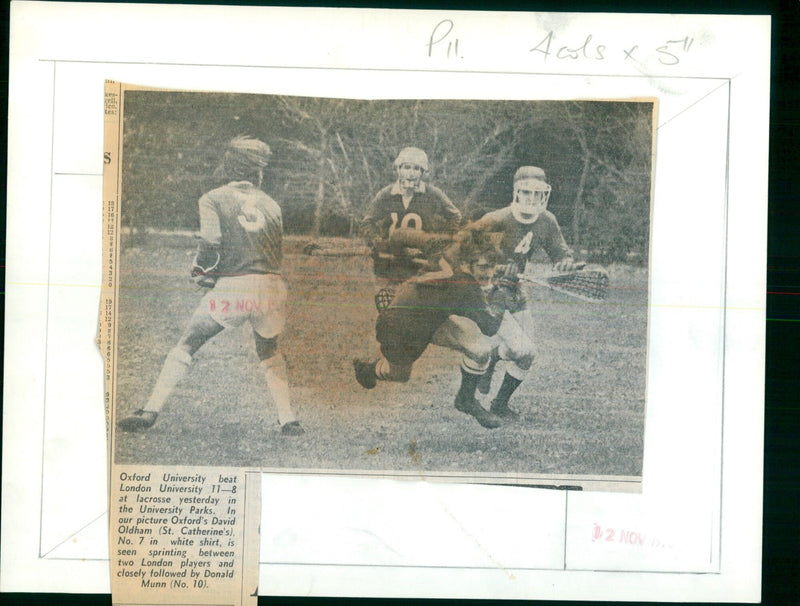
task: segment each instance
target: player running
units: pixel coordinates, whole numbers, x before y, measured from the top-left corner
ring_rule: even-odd
[[[502,321],[504,304],[488,305],[481,285],[488,285],[499,258],[499,252],[494,244],[482,234],[476,232],[472,237],[463,239],[459,247],[459,256],[452,264],[442,259],[440,271],[427,273],[413,277],[402,284],[390,305],[380,313],[376,325],[376,337],[380,345],[381,356],[373,361],[354,359],[355,376],[360,385],[368,390],[374,388],[379,380],[384,381],[405,382],[409,380],[413,365],[430,343],[464,353],[461,369],[461,385],[455,400],[455,408],[472,416],[485,428],[496,428],[502,424],[501,419],[484,409],[475,397],[477,382],[489,365],[494,344],[490,337],[495,334]]]
[[[575,268],[572,252],[567,245],[555,216],[546,210],[552,187],[547,183],[545,173],[540,167],[522,166],[515,172],[513,190],[513,200],[509,206],[488,213],[467,227],[457,238],[469,240],[473,232],[502,233],[500,247],[506,260],[506,265],[501,275],[497,276],[496,290],[505,290],[510,313],[506,314],[496,336],[498,346],[493,353],[492,360],[478,387],[481,393],[489,393],[494,365],[498,359],[508,361],[503,381],[490,406],[490,412],[499,417],[512,420],[519,419],[519,413],[509,407],[509,400],[529,371],[536,355],[533,312],[520,282],[520,275],[524,273],[527,263],[538,249],[544,249],[557,271],[567,272]]]
[[[168,354],[146,406],[118,421],[118,428],[127,431],[140,431],[152,427],[171,392],[188,371],[193,356],[205,343],[224,329],[249,322],[252,327],[257,354],[266,377],[268,389],[276,406],[281,434],[298,435],[305,433],[291,408],[286,363],[278,348],[278,336],[285,326],[287,289],[281,275],[282,249],[282,217],[279,205],[260,189],[271,151],[267,144],[253,138],[237,137],[228,144],[221,168],[228,183],[203,195],[199,201],[200,239],[192,273],[197,284],[209,290],[198,305],[178,343]]]
[[[405,242],[392,236],[412,229],[425,234],[454,233],[460,225],[462,214],[441,190],[423,180],[424,174],[430,170],[426,152],[414,146],[401,149],[393,164],[397,177],[396,181],[380,190],[373,199],[361,223],[361,233],[372,249],[375,275],[391,284],[396,284],[418,273],[421,266],[413,259],[423,256],[423,250],[407,246]],[[444,240],[439,248],[446,245]]]

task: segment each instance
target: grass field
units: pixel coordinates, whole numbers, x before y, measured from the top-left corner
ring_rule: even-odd
[[[522,420],[489,431],[452,406],[460,379],[458,354],[431,345],[417,364],[407,384],[380,383],[375,390],[365,391],[353,380],[352,357],[377,354],[373,323],[377,315],[372,300],[375,289],[369,259],[362,257],[310,257],[299,254],[300,242],[289,240],[284,267],[289,293],[288,327],[279,339],[289,367],[293,403],[307,433],[298,439],[279,435],[276,414],[259,368],[249,327],[223,332],[199,351],[187,376],[171,396],[155,427],[141,434],[116,434],[116,463],[246,465],[266,468],[436,474],[470,473],[510,479],[533,474],[563,474],[641,476],[642,466],[646,373],[647,269],[622,266],[610,267],[612,291],[603,304],[585,303],[542,288],[536,301],[539,356],[530,375],[515,394],[511,405],[522,412]],[[187,279],[192,250],[187,247],[150,247],[124,248],[121,257],[116,405],[120,415],[144,405],[168,351],[175,345],[202,293]],[[491,397],[502,379],[502,365],[498,365]]]

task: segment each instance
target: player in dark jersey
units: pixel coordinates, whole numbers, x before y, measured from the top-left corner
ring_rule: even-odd
[[[145,430],[153,425],[173,389],[187,372],[193,356],[206,342],[227,327],[236,327],[248,321],[252,326],[257,352],[267,379],[268,389],[276,406],[282,435],[299,435],[304,432],[291,408],[286,363],[277,348],[277,339],[285,324],[287,291],[281,275],[282,249],[282,217],[279,205],[260,189],[264,171],[271,153],[268,145],[256,139],[238,136],[229,143],[224,156],[221,169],[228,183],[202,196],[199,201],[200,239],[191,275],[200,286],[211,289],[205,294],[178,343],[168,354],[153,390],[145,406],[119,421],[118,428],[128,431]]]
[[[573,255],[565,241],[555,216],[546,210],[551,190],[543,169],[531,166],[523,166],[515,173],[513,200],[509,206],[488,213],[470,225],[456,239],[465,237],[474,232],[495,233],[501,236],[500,246],[506,262],[502,278],[504,288],[513,290],[513,296],[507,297],[512,303],[497,333],[498,346],[494,352],[492,361],[479,386],[481,392],[488,393],[494,364],[498,359],[507,361],[504,379],[490,406],[490,411],[503,418],[517,419],[520,415],[509,407],[509,400],[530,369],[536,354],[535,349],[533,311],[528,303],[529,299],[519,279],[532,255],[542,248],[558,271],[569,271],[574,268]]]
[[[498,250],[490,240],[476,233],[475,237],[461,244],[458,260],[452,264],[442,259],[440,271],[427,273],[413,277],[402,284],[390,305],[380,313],[376,325],[376,338],[380,345],[381,357],[374,361],[354,360],[356,379],[366,389],[374,388],[378,380],[404,382],[409,380],[413,364],[430,344],[451,348],[464,354],[461,370],[462,377],[461,386],[455,400],[455,408],[472,416],[484,427],[495,428],[502,424],[501,420],[484,409],[475,398],[477,382],[488,366],[494,345],[491,336],[495,334],[502,321],[503,310],[489,306],[482,289],[490,280],[499,258]]]
[[[423,180],[424,174],[429,171],[428,157],[423,150],[411,146],[401,150],[393,163],[397,178],[394,183],[380,190],[373,199],[361,223],[361,233],[373,251],[375,277],[398,283],[418,273],[420,265],[412,260],[421,254],[420,250],[406,246],[401,242],[392,242],[392,235],[398,230],[417,230],[428,233],[455,232],[461,221],[461,213],[441,190]]]

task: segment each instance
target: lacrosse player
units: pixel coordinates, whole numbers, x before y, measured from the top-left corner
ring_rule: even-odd
[[[496,335],[498,346],[493,352],[492,360],[478,387],[479,392],[489,393],[494,366],[498,359],[508,361],[502,383],[490,406],[490,412],[499,417],[516,421],[520,415],[509,406],[509,400],[532,366],[535,355],[533,313],[519,280],[529,260],[538,249],[544,249],[556,270],[566,272],[575,268],[572,252],[567,245],[555,216],[546,210],[551,188],[542,169],[534,166],[522,166],[515,172],[513,188],[513,200],[509,206],[489,212],[466,228],[456,239],[467,238],[472,231],[501,234],[500,247],[506,261],[505,267],[494,277],[494,290],[506,292],[503,299],[508,305],[508,311]]]
[[[174,388],[187,372],[194,354],[209,340],[225,328],[239,326],[247,321],[251,325],[261,367],[266,376],[268,389],[276,405],[281,434],[298,435],[305,433],[291,408],[285,360],[278,350],[278,337],[286,322],[286,287],[281,275],[282,249],[282,217],[279,205],[260,188],[271,151],[266,144],[254,138],[238,137],[229,142],[220,169],[228,183],[203,195],[199,200],[200,238],[191,275],[199,286],[210,289],[201,300],[179,342],[168,354],[156,383],[146,405],[118,422],[118,428],[127,431],[145,430],[153,425]]]
[[[409,380],[413,364],[431,343],[464,353],[461,369],[461,385],[454,402],[456,409],[472,416],[485,428],[497,428],[503,421],[482,407],[475,397],[478,381],[489,365],[494,344],[490,337],[495,334],[501,323],[506,305],[499,302],[488,303],[481,286],[489,284],[500,256],[497,247],[481,233],[477,232],[460,243],[459,256],[452,264],[441,258],[439,271],[420,274],[403,283],[389,306],[380,312],[376,325],[376,338],[380,345],[381,356],[376,360],[368,361],[357,358],[353,361],[356,379],[363,388],[373,389],[378,380],[404,382]]]
[[[414,146],[401,149],[393,164],[397,178],[394,183],[381,189],[372,200],[361,224],[361,233],[373,251],[374,276],[396,283],[415,275],[419,270],[419,264],[412,260],[423,255],[423,250],[407,246],[402,240],[393,238],[395,232],[399,235],[409,230],[433,234],[443,232],[452,234],[457,230],[461,221],[461,213],[441,190],[423,180],[424,174],[430,170],[426,152]],[[440,247],[444,247],[446,239]]]

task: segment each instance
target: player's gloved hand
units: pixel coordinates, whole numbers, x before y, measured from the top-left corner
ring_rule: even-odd
[[[520,281],[520,264],[512,260],[505,264],[497,268],[491,280],[492,286],[507,286],[513,288],[518,288]]]
[[[487,300],[490,312],[493,316],[497,317],[501,315],[506,311],[510,311],[515,310],[517,306],[516,301],[516,289],[507,285],[494,285],[487,296]]]
[[[578,263],[574,262],[572,258],[568,258],[562,260],[555,264],[554,269],[556,271],[565,273],[575,271],[581,269],[585,266],[585,263]]]
[[[201,248],[195,255],[190,274],[194,282],[202,288],[214,288],[218,276],[213,273],[217,268],[220,260],[220,254],[215,249],[205,249]]]
[[[525,296],[521,288],[519,280],[516,276],[506,276],[502,275],[493,279],[491,288],[487,296],[487,300],[491,313],[496,316],[501,315],[504,311],[515,312],[520,311],[525,308],[526,300]]]

